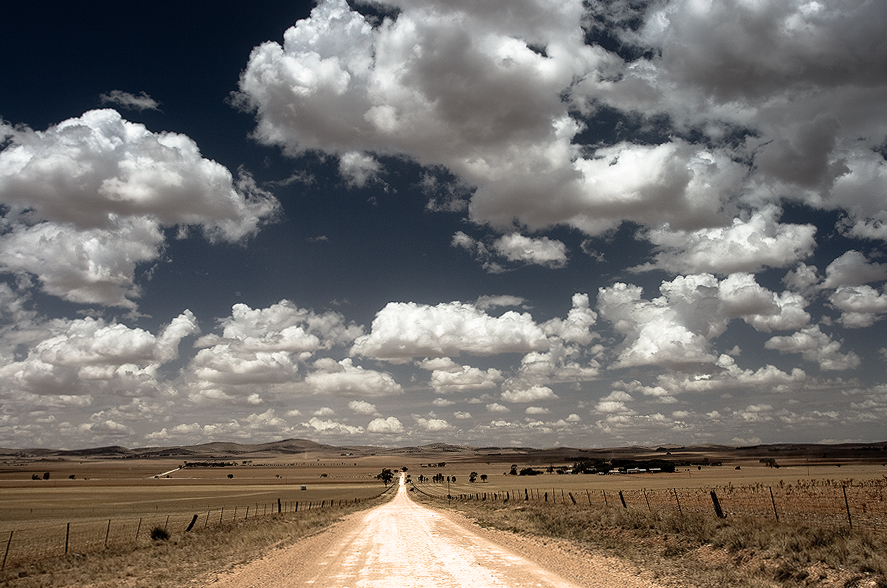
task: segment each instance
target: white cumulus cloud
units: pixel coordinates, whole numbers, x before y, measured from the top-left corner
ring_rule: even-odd
[[[136,266],[158,258],[165,240],[162,227],[199,227],[210,241],[238,241],[252,234],[277,213],[278,203],[271,195],[259,189],[247,174],[236,181],[228,169],[203,157],[193,139],[176,133],[153,133],[143,125],[126,121],[115,110],[93,110],[42,131],[0,124],[0,135],[8,142],[0,154],[0,197],[7,229],[0,238],[0,269],[9,272],[26,272],[36,276],[46,292],[74,302],[135,308],[133,299],[141,293],[135,281]]]
[[[401,361],[414,357],[437,357],[458,356],[463,353],[473,355],[492,355],[504,353],[524,352],[546,348],[548,343],[542,331],[529,314],[510,311],[496,317],[486,314],[470,304],[455,302],[431,306],[412,303],[392,303],[387,304],[375,317],[370,334],[357,338],[351,354],[382,359]]]

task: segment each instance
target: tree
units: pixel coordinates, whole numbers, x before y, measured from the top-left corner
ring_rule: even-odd
[[[50,478],[50,474],[49,472],[45,472],[43,475],[43,479],[46,480],[48,480]]]
[[[442,468],[446,466],[446,462],[440,462],[436,465],[438,465],[438,467]]]
[[[516,464],[512,464],[509,473],[511,475],[517,475],[517,466]]]
[[[482,482],[486,482],[488,476],[486,474],[482,474],[481,473],[480,478]]]
[[[478,475],[477,472],[471,472],[469,475],[469,481],[470,483],[474,483],[476,480]]]
[[[383,468],[380,474],[377,475],[376,478],[382,481],[387,487],[389,483],[393,480],[394,476],[393,472],[387,468]]]
[[[233,474],[229,474],[231,473],[227,474],[227,478],[229,479],[233,479]]]

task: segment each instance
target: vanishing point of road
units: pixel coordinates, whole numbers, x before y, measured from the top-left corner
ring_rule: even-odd
[[[479,534],[477,529],[449,514],[419,505],[410,498],[401,475],[399,492],[390,502],[370,510],[352,514],[329,529],[220,576],[210,588],[260,588],[305,587],[320,588],[431,587],[514,588],[521,587],[564,588],[618,586],[642,587],[655,585],[624,570],[616,570],[601,558],[577,557],[585,579],[580,584],[572,582]],[[600,574],[588,574],[590,567],[600,566]]]

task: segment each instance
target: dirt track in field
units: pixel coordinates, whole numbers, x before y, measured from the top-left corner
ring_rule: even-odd
[[[492,588],[539,587],[545,588],[598,587],[657,587],[655,583],[627,568],[617,560],[571,549],[568,543],[525,538],[514,534],[484,530],[454,514],[438,511],[416,504],[410,497],[401,479],[398,494],[391,502],[368,511],[356,513],[328,530],[219,576],[209,585],[213,588],[269,588],[303,586],[317,588],[426,587],[445,588],[457,587]]]

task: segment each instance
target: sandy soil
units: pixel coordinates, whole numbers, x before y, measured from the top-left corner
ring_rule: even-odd
[[[547,541],[481,529],[455,514],[438,511],[419,505],[411,499],[402,480],[397,496],[389,503],[365,512],[356,513],[328,530],[218,576],[208,583],[212,588],[270,588],[288,586],[309,586],[317,588],[426,587],[444,588],[469,586],[476,588],[550,587],[557,588],[618,586],[627,588],[658,587],[654,582],[614,559],[579,551],[566,543]]]

